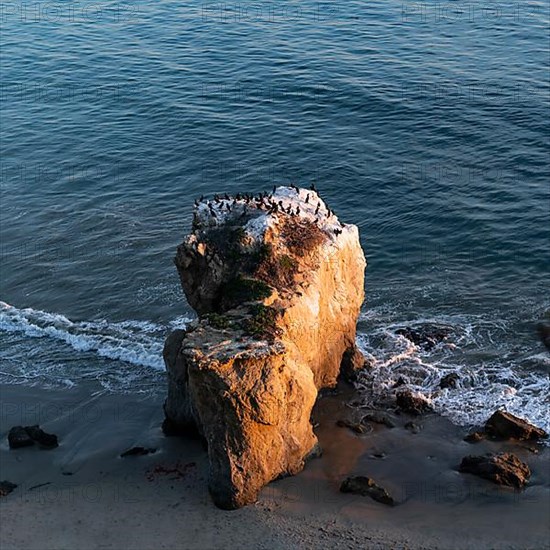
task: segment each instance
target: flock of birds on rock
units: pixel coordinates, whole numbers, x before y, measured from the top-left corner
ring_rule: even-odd
[[[209,213],[213,218],[217,218],[220,212],[224,212],[231,213],[236,211],[237,207],[243,207],[239,218],[246,218],[249,209],[257,209],[265,211],[268,214],[276,214],[280,213],[292,216],[298,216],[302,213],[298,205],[294,210],[291,204],[285,207],[282,200],[275,200],[274,196],[278,187],[274,185],[272,193],[263,192],[257,195],[253,195],[246,193],[237,193],[234,197],[230,197],[227,193],[220,195],[216,194],[211,201],[203,195],[198,199],[194,201],[195,209],[204,204],[208,207]],[[321,212],[321,201],[318,201],[313,215],[319,220],[323,216],[328,219],[336,215],[334,211],[327,207],[325,212]],[[308,205],[311,198],[313,204],[313,193],[319,194],[314,184],[311,184],[310,189],[311,193],[307,193],[304,203]],[[292,183],[289,187],[299,195],[300,189]],[[342,234],[342,229],[335,228],[333,231],[337,235]],[[341,228],[345,227],[344,223],[338,221]]]

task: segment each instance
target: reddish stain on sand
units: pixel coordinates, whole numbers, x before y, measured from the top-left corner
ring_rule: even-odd
[[[185,464],[178,460],[176,463],[170,464],[158,464],[146,471],[145,476],[148,481],[153,481],[162,476],[170,476],[171,481],[185,478],[196,466],[196,462],[190,462]]]

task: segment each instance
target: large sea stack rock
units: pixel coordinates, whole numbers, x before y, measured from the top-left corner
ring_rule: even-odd
[[[356,324],[363,298],[365,259],[360,245],[357,227],[340,223],[315,191],[279,186],[271,195],[222,197],[197,202],[192,231],[178,248],[175,261],[186,297],[200,319],[185,331],[176,331],[167,338],[164,353],[169,383],[165,412],[170,427],[200,434],[207,442],[210,465],[209,490],[218,507],[233,509],[253,502],[264,485],[279,477],[299,472],[318,444],[309,419],[319,388],[335,386],[344,355],[356,357],[355,340]]]

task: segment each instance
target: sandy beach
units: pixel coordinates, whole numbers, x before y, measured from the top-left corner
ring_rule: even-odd
[[[18,484],[18,488],[0,501],[2,549],[150,549],[281,548],[501,548],[545,548],[550,536],[550,477],[547,447],[537,454],[512,444],[480,443],[473,447],[461,440],[466,431],[433,414],[416,421],[423,427],[416,435],[402,426],[411,418],[400,418],[393,430],[377,424],[369,434],[356,435],[346,428],[335,427],[335,421],[346,413],[350,390],[320,398],[313,415],[324,456],[311,461],[300,475],[271,483],[264,489],[257,503],[236,511],[221,511],[212,504],[207,491],[208,460],[201,442],[164,436],[159,428],[163,418],[161,398],[86,393],[83,389],[62,392],[7,386],[2,389],[1,478]],[[476,477],[457,473],[457,465],[465,454],[512,448],[534,471],[529,486],[523,492],[499,487]],[[9,451],[5,435],[12,425],[37,423],[60,438],[60,446],[50,451],[34,447]],[[339,493],[339,484],[348,475],[367,475],[386,488],[400,504],[390,508],[368,498]],[[120,453],[135,445],[158,449],[151,455],[120,458]]]

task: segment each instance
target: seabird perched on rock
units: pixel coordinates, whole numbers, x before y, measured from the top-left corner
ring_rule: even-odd
[[[309,202],[309,195],[310,197],[309,192],[306,196],[305,203],[308,204]]]
[[[204,195],[201,195],[199,201],[199,202],[203,202],[204,198]]]
[[[287,209],[286,212],[290,214],[292,212],[292,208],[290,204],[289,204]]]
[[[320,207],[320,203],[318,203],[315,211],[315,215],[317,215],[319,212]]]
[[[313,182],[310,186],[310,190],[315,191],[313,192],[317,192],[317,190],[314,183]]]
[[[226,193],[224,195],[225,200],[229,201],[230,199],[229,195]]]
[[[197,208],[199,205],[199,201],[197,200],[195,200],[194,203],[195,208]]]
[[[296,215],[300,215],[300,210],[299,206],[297,206],[296,213]]]
[[[276,184],[275,186],[274,184],[272,193],[275,194],[276,192]]]

